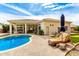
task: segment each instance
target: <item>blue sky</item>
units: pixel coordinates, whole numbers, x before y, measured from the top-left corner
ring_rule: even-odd
[[[0,4],[0,20],[1,18],[0,22],[4,22],[3,23],[10,19],[25,18],[30,18],[28,17],[32,18],[41,19],[45,18],[49,18],[60,19],[61,14],[64,14],[67,21],[71,21],[75,24],[79,25],[79,21],[78,23],[79,19],[78,20],[79,15],[79,4],[77,3],[7,3],[5,4]]]

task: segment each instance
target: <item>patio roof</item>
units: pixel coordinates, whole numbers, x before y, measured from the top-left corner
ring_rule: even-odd
[[[50,22],[60,22],[60,20],[56,19],[48,18],[46,18],[41,21]],[[67,23],[73,23],[70,21],[64,21]]]
[[[8,20],[8,22],[15,24],[39,24],[40,20],[36,20],[30,19],[19,19],[15,20]]]
[[[20,19],[12,20],[8,20],[8,22],[16,24],[39,24],[41,22],[60,22],[60,20],[50,18],[46,18],[42,20],[30,19]],[[67,21],[64,22],[71,23],[73,22]]]

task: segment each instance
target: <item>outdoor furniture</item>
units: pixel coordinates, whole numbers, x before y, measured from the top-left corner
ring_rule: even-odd
[[[71,47],[71,51],[70,49],[65,55],[66,56],[79,56],[79,43],[77,43],[77,45],[76,43],[72,49]]]
[[[71,40],[70,36],[71,35],[65,32],[61,32],[60,36],[52,39],[48,40],[48,44],[52,46],[55,46],[60,43],[67,43],[71,41],[70,38]]]

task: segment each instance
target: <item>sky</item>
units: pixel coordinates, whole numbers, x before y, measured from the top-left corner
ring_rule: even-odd
[[[34,20],[38,19],[36,20],[41,20],[45,18],[51,18],[60,20],[61,13],[62,14],[66,15],[65,16],[65,20],[68,21],[72,21],[73,24],[78,25],[79,25],[79,18],[78,20],[79,14],[79,4],[77,3],[4,3],[0,4],[0,23],[7,23],[7,20],[11,20],[14,19],[12,20],[17,19],[36,19]]]

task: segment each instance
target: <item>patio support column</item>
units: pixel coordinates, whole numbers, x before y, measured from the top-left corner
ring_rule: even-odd
[[[17,26],[18,25],[14,24],[14,33],[17,34]]]
[[[39,36],[39,25],[37,25],[37,33]]]
[[[27,24],[25,24],[25,35],[27,32]]]
[[[10,34],[12,34],[12,24],[10,24]]]

